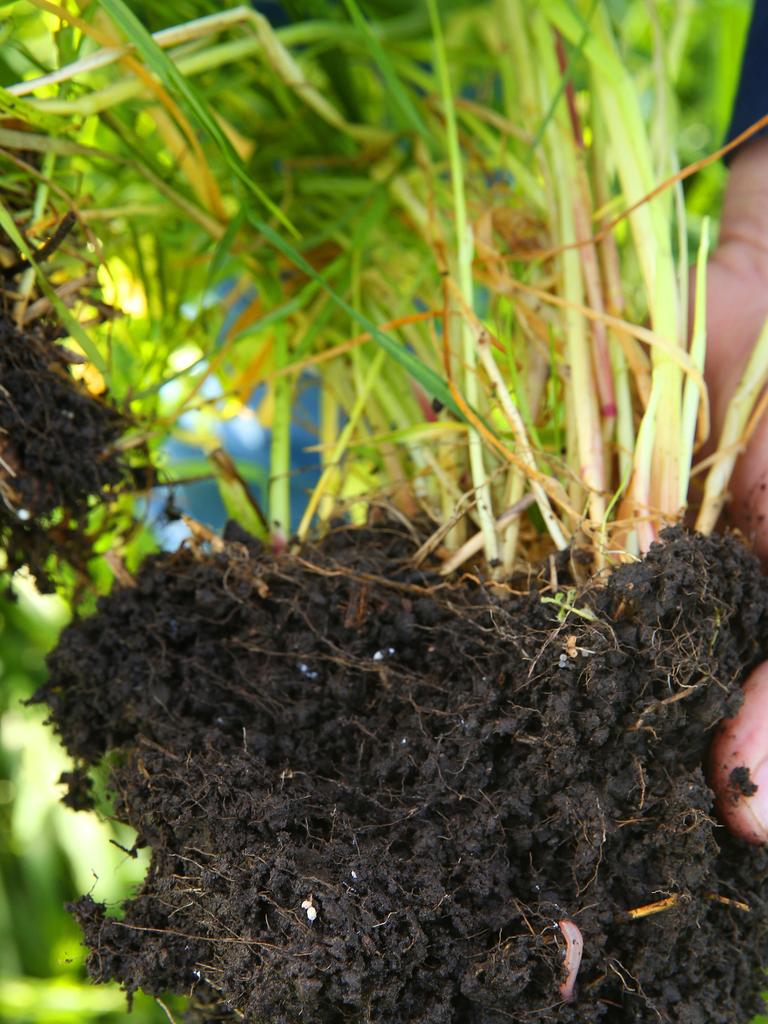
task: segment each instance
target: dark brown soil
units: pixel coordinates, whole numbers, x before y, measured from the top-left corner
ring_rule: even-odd
[[[575,595],[575,607],[594,611],[596,622],[501,587],[449,586],[408,567],[414,544],[399,527],[336,530],[321,545],[276,558],[233,530],[221,551],[186,549],[148,559],[135,588],[114,590],[92,618],[70,625],[50,659],[50,681],[40,693],[69,751],[82,763],[95,764],[112,753],[115,811],[152,849],[152,865],[140,892],[115,916],[86,896],[73,907],[86,936],[92,977],[117,980],[128,990],[191,992],[201,1020],[244,1019],[255,1024],[501,1024],[507,1022],[745,1024],[762,1005],[759,995],[768,961],[767,852],[732,839],[714,820],[702,764],[715,723],[739,704],[739,680],[767,652],[768,590],[753,557],[734,539],[692,537],[676,529],[639,564],[624,567]],[[584,954],[574,1003],[563,1002],[563,920],[575,921],[584,936]],[[73,800],[87,802],[82,773],[77,773]],[[657,913],[634,917],[627,912],[651,905]]]
[[[55,325],[41,320],[23,332],[0,309],[0,543],[7,553],[9,571],[28,565],[42,589],[51,589],[48,560],[54,552],[81,570],[92,550],[84,534],[88,513],[94,502],[105,498],[129,477],[127,461],[114,450],[114,443],[128,427],[128,420],[109,404],[93,396],[72,377],[65,355],[55,341],[58,331]]]

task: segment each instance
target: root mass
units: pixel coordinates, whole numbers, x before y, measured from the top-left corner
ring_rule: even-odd
[[[441,583],[436,574],[409,569],[414,544],[399,528],[338,529],[297,557],[269,555],[235,529],[218,552],[192,547],[148,559],[133,588],[116,588],[93,617],[71,624],[50,660],[50,680],[39,694],[79,768],[69,776],[78,806],[88,801],[82,768],[111,755],[115,816],[134,827],[153,855],[146,881],[117,918],[86,896],[73,907],[88,943],[90,974],[132,990],[190,992],[200,1020],[241,1019],[258,1023],[492,1024],[534,1022],[745,1024],[759,1009],[768,951],[764,893],[768,854],[729,837],[715,822],[702,764],[715,723],[738,706],[740,680],[766,653],[768,591],[753,558],[734,538],[699,538],[674,529],[645,559],[579,591],[575,603],[594,612],[594,622],[509,588]],[[576,956],[561,922],[584,937],[575,985],[566,987]]]

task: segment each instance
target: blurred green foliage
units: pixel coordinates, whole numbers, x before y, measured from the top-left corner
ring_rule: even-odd
[[[115,988],[96,989],[84,983],[84,954],[78,929],[64,909],[64,903],[88,891],[109,904],[124,898],[141,879],[146,867],[146,853],[132,859],[109,841],[114,839],[126,848],[132,845],[131,831],[98,815],[73,812],[57,802],[59,775],[68,768],[68,759],[50,729],[44,727],[44,709],[23,706],[45,676],[44,658],[68,617],[67,607],[59,598],[38,596],[29,580],[15,580],[15,601],[5,597],[0,604],[0,905],[0,1020],[21,1024],[74,1024],[79,1021],[116,1022],[125,1019],[125,997]],[[150,1023],[167,1019],[153,999],[137,998],[133,1020]]]
[[[115,1024],[126,1019],[125,998],[114,988],[95,989],[84,982],[84,954],[78,932],[62,905],[86,891],[110,904],[121,901],[142,878],[147,857],[130,858],[109,840],[131,847],[131,835],[106,817],[72,812],[58,803],[57,781],[68,762],[51,731],[43,726],[44,711],[22,705],[45,676],[44,658],[70,614],[61,599],[39,597],[28,581],[18,580],[15,599],[0,602],[0,1020],[15,1024]],[[189,223],[165,217],[162,232],[153,232],[153,213],[145,192],[124,195],[110,163],[89,162],[86,185],[102,209],[123,209],[104,231],[132,239],[122,265],[114,250],[108,272],[124,288],[129,273],[142,282],[148,309],[131,321],[131,348],[120,326],[111,334],[110,385],[117,396],[144,391],[147,404],[153,402],[160,374],[202,357],[195,339],[216,334],[222,311],[202,304],[184,319],[178,313],[186,295],[203,294],[211,278],[211,259],[226,270],[232,238],[224,237],[217,249],[189,251]],[[678,146],[683,164],[702,157],[719,146],[727,125],[751,4],[746,0],[661,0],[655,5],[661,32],[681,2],[690,9],[687,37],[681,41],[670,69],[681,101]],[[4,5],[0,31],[0,85],[10,85],[34,67],[41,71],[77,58],[81,37],[73,28],[51,32],[51,20],[24,0]],[[213,0],[130,0],[128,5],[151,32],[236,5]],[[237,66],[207,73],[198,84],[212,103],[224,104],[234,126],[256,115],[241,105]],[[645,0],[612,0],[639,65],[648,59],[654,34]],[[694,231],[699,217],[717,212],[725,176],[724,168],[716,163],[685,185]],[[345,93],[345,64],[336,62],[332,37],[324,47],[328,63],[328,80],[346,117],[356,118],[355,96]],[[140,107],[102,118],[100,144],[109,135],[152,130]],[[347,21],[341,5],[317,1],[286,5],[295,16],[323,17],[329,26]],[[137,996],[131,1019],[139,1024],[168,1020],[154,1000]],[[379,2],[360,5],[370,18],[409,14],[412,4]],[[281,121],[270,112],[269,129],[259,142],[269,160],[281,158],[281,139],[274,129]],[[4,168],[3,188],[7,196],[23,186],[23,173]],[[77,173],[86,178],[86,164],[70,163],[66,188],[77,191]],[[151,170],[164,180],[171,177],[160,153]],[[297,174],[294,185],[301,199],[301,174]],[[282,130],[296,131],[287,118]],[[180,251],[195,259],[178,260]],[[322,141],[307,139],[307,149]]]

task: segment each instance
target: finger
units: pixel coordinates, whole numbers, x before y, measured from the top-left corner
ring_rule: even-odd
[[[708,343],[705,372],[711,400],[712,426],[711,441],[703,455],[711,455],[715,448],[728,406],[768,311],[765,280],[751,267],[739,267],[724,249],[717,253],[710,263],[708,274]],[[768,416],[763,416],[737,463],[729,488],[730,498],[728,513],[729,522],[741,530],[762,559],[768,562]]]
[[[707,278],[707,347],[705,372],[712,402],[712,443],[716,444],[728,405],[768,315],[768,138],[759,138],[740,148],[732,158],[722,213],[719,244],[709,263]],[[765,443],[768,439],[768,424],[764,421],[751,441],[732,481],[729,520],[744,532],[764,559],[768,559],[768,490],[766,486],[768,471]]]
[[[716,797],[715,809],[719,818],[733,833],[749,842],[759,844],[768,842],[768,662],[763,662],[749,677],[743,687],[744,701],[736,716],[721,723],[711,745],[709,771],[709,780]]]
[[[744,452],[739,459],[730,485],[731,501],[728,514],[729,522],[740,529],[762,560],[768,563],[768,458],[768,417],[764,416],[758,425]]]

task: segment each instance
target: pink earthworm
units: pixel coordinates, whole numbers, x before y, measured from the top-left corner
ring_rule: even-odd
[[[564,919],[557,922],[566,944],[564,963],[566,974],[565,980],[559,986],[559,992],[564,1002],[573,1002],[575,997],[575,985],[582,958],[583,946],[583,936],[577,925],[572,920]]]

